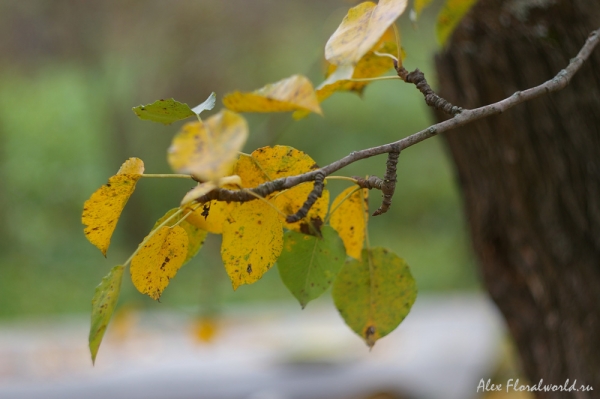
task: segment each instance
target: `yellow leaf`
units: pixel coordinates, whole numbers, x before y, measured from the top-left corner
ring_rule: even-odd
[[[138,252],[132,260],[130,270],[133,284],[141,293],[146,294],[157,301],[172,277],[173,278],[186,259],[187,254],[188,238],[186,231],[181,226],[176,226],[172,228],[165,226],[157,230]]]
[[[271,268],[281,253],[283,246],[283,229],[277,213],[272,207],[260,200],[240,204],[233,210],[223,226],[221,253],[225,268],[232,282],[234,290],[243,284],[251,284],[260,279],[265,272]]]
[[[360,188],[357,190],[355,186],[351,186],[338,195],[331,206],[330,224],[339,234],[345,246],[347,255],[359,260],[361,260],[361,253],[363,248],[368,217],[368,189],[362,189],[362,196]]]
[[[303,152],[288,146],[260,147],[249,156],[241,156],[235,166],[235,173],[241,177],[243,187],[250,188],[255,187],[263,183],[284,177],[301,174],[319,168],[311,157]],[[279,209],[287,215],[295,214],[302,206],[315,185],[310,182],[301,184],[286,191],[269,196],[268,199]],[[322,195],[309,211],[306,218],[298,222],[290,224],[286,223],[284,216],[279,216],[287,229],[308,234],[313,234],[313,227],[318,232],[326,216],[329,200],[329,192],[325,188]]]
[[[327,42],[325,49],[325,58],[331,63],[337,65],[356,65],[363,56],[377,43],[387,30],[404,11],[408,0],[382,0],[377,4],[370,2],[363,2],[350,10],[338,28]]]
[[[178,208],[174,208],[168,211],[167,211],[165,215],[155,222],[153,230],[162,224],[165,220],[170,219],[166,226],[171,227],[177,224],[185,230],[188,239],[187,254],[183,264],[185,264],[195,256],[201,248],[207,236],[207,231],[188,222],[189,216],[184,220],[180,220],[187,214],[186,210],[174,217],[170,217],[180,209]]]
[[[475,4],[477,0],[447,0],[439,14],[437,19],[436,30],[438,42],[443,46],[464,16],[471,8]]]
[[[301,75],[294,75],[290,77],[264,87],[254,92],[241,92],[237,91],[229,94],[224,97],[223,102],[226,107],[237,112],[286,112],[299,110],[303,110],[323,115],[311,82],[305,77]]]
[[[144,170],[143,162],[137,158],[131,158],[122,165],[117,174],[109,178],[108,183],[99,188],[84,204],[82,216],[82,222],[85,226],[84,231],[86,238],[102,252],[105,256],[110,244],[111,237],[113,233],[119,218],[125,206]]]
[[[210,182],[200,183],[195,187],[188,192],[181,201],[181,206],[191,202],[195,200],[201,196],[208,193],[217,187],[232,186],[236,188],[241,185],[241,181],[240,177],[236,175],[228,176],[219,179],[217,184]]]
[[[398,48],[395,35],[393,28],[389,28],[376,45],[359,60],[356,66],[346,66],[339,67],[333,64],[328,64],[327,70],[326,79],[322,84],[317,87],[316,92],[319,102],[323,101],[338,91],[353,91],[361,94],[366,86],[372,82],[366,81],[357,82],[350,79],[361,79],[379,77],[395,67],[392,59],[378,54],[387,54],[397,57],[398,53]],[[293,113],[293,118],[297,120],[303,118],[310,113],[300,110]],[[401,50],[401,59],[404,53]],[[399,62],[401,66],[402,59]]]
[[[239,205],[238,203],[229,203],[222,201],[210,201],[192,213],[186,220],[191,224],[199,228],[214,234],[223,234],[223,225],[233,209]],[[208,215],[204,217],[203,212]],[[189,206],[186,210],[191,209]]]
[[[217,114],[210,117],[204,122],[192,122],[183,126],[181,131],[174,138],[172,144],[168,151],[168,161],[172,168],[179,173],[189,173],[201,181],[217,183],[219,179],[227,175],[246,141],[248,134],[247,122],[242,116],[227,110],[223,110]]]

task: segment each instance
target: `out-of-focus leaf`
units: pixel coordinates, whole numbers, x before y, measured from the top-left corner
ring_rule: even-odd
[[[283,242],[283,229],[277,213],[272,207],[260,200],[240,204],[230,214],[223,226],[221,253],[225,268],[232,282],[234,290],[243,284],[252,284],[261,278],[265,272],[269,270],[281,253]]]
[[[477,1],[478,0],[447,0],[438,16],[436,27],[437,38],[439,43],[443,46],[459,23],[466,14]]]
[[[328,41],[325,48],[325,58],[334,65],[356,65],[365,54],[377,43],[387,30],[404,11],[408,0],[380,0],[378,4],[370,2],[364,2],[349,10],[341,24]]]
[[[369,213],[368,202],[368,189],[362,189],[363,192],[361,196],[361,189],[357,190],[355,186],[351,186],[338,195],[331,206],[330,224],[338,233],[342,239],[348,255],[356,259],[360,260],[364,242]]]
[[[321,232],[322,237],[310,236],[293,231],[289,231],[284,234],[283,250],[277,262],[280,275],[283,282],[304,308],[308,302],[318,297],[330,287],[346,258],[343,243],[335,230],[329,226],[324,226]]]
[[[334,283],[332,294],[336,306],[347,325],[363,339],[369,347],[373,346],[377,340],[385,336],[395,329],[408,314],[416,298],[417,290],[415,282],[405,261],[394,254],[383,248],[363,249],[362,261],[354,260],[346,263],[340,271]]]
[[[171,227],[178,223],[184,229],[187,234],[188,239],[187,254],[183,263],[184,265],[195,256],[201,248],[207,236],[207,231],[204,230],[188,222],[189,217],[180,222],[187,212],[184,211],[169,221],[165,226]],[[153,231],[161,224],[179,210],[179,208],[173,208],[157,221],[152,229]]]
[[[91,323],[89,335],[89,346],[91,354],[92,362],[95,363],[96,356],[105,332],[118,301],[123,273],[124,267],[119,265],[112,268],[108,275],[103,278],[101,282],[96,288],[94,296],[92,300],[92,306]]]
[[[199,116],[204,110],[212,110],[214,107],[216,100],[216,95],[213,91],[209,96],[204,102],[193,108],[192,107],[192,112]]]
[[[242,187],[249,188],[255,187],[263,183],[284,177],[301,174],[318,168],[318,166],[310,156],[303,152],[288,146],[260,147],[249,156],[241,156],[235,166],[234,172],[242,178]],[[285,228],[299,232],[310,234],[318,233],[326,215],[329,201],[329,191],[324,189],[321,197],[317,200],[303,220],[291,224],[286,222],[284,217],[280,215]],[[312,183],[303,183],[284,192],[274,194],[266,198],[287,215],[295,214],[301,208],[315,185]]]
[[[192,122],[183,126],[181,131],[174,138],[172,144],[168,151],[168,160],[172,168],[179,173],[189,173],[203,182],[212,182],[218,185],[219,179],[229,174],[232,166],[246,141],[248,134],[248,127],[245,119],[240,115],[228,110],[223,110],[209,118],[204,123],[198,122]]]
[[[258,90],[253,92],[241,92],[237,91],[226,95],[223,100],[224,105],[231,110],[238,112],[286,112],[299,110],[303,110],[316,113],[322,115],[322,111],[316,96],[312,83],[305,77],[301,75],[295,75],[272,84],[269,84]]]
[[[164,226],[157,230],[132,259],[130,269],[133,284],[142,294],[146,294],[157,301],[166,287],[169,283],[170,279],[174,277],[179,269],[183,264],[188,254],[188,237],[186,231],[180,226],[176,226],[172,228]]]
[[[82,222],[85,226],[84,231],[86,238],[102,252],[105,256],[110,244],[111,237],[121,214],[129,198],[135,189],[136,184],[143,174],[144,168],[143,162],[137,158],[130,158],[122,165],[117,174],[109,178],[108,183],[99,188],[84,204],[82,216]]]
[[[133,108],[134,113],[141,119],[168,125],[172,123],[196,115],[187,104],[178,102],[172,98],[170,99],[162,99],[150,104],[137,106]]]

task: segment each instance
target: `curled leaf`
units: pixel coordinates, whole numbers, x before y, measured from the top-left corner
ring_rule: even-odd
[[[364,2],[349,10],[341,24],[328,41],[325,48],[325,58],[334,65],[356,65],[359,61],[379,40],[406,8],[407,0],[380,0],[378,4],[371,2]]]
[[[129,198],[135,189],[136,184],[143,174],[144,168],[143,162],[137,158],[131,158],[122,165],[117,174],[109,178],[108,183],[99,188],[84,204],[82,216],[82,222],[85,226],[84,231],[86,238],[102,252],[105,256],[110,244],[111,237],[121,214]]]
[[[240,115],[228,110],[224,110],[208,118],[204,123],[194,122],[184,125],[181,130],[174,138],[171,146],[168,151],[168,161],[172,168],[179,173],[189,173],[201,181],[218,184],[219,179],[229,174],[232,166],[248,137],[248,127],[245,119]]]
[[[133,284],[140,293],[148,295],[153,299],[158,300],[171,279],[175,276],[177,272],[187,258],[188,250],[188,237],[186,231],[180,226],[171,227],[163,226],[154,233],[132,259],[130,269]]]
[[[91,323],[89,335],[89,347],[93,364],[95,362],[96,356],[102,340],[118,301],[124,268],[125,267],[119,265],[112,268],[108,275],[103,278],[100,284],[96,287],[92,303]]]
[[[301,75],[294,75],[290,77],[272,84],[269,84],[260,89],[253,92],[241,92],[237,91],[229,94],[224,97],[223,102],[226,107],[237,112],[286,112],[300,110],[316,113],[322,115],[322,111],[316,96],[311,82],[305,77]]]
[[[272,207],[262,201],[258,200],[240,204],[232,211],[223,226],[221,253],[225,268],[232,282],[233,288],[237,289],[241,284],[252,284],[261,278],[265,272],[271,268],[281,253],[283,242],[283,229],[277,213]]]
[[[369,347],[373,346],[377,340],[385,336],[395,329],[408,314],[416,298],[417,292],[416,284],[405,261],[393,253],[383,248],[364,249],[361,261],[354,260],[346,263],[342,268],[334,283],[332,294],[336,306],[347,325],[363,339]]]
[[[214,107],[216,100],[216,95],[213,91],[209,96],[204,102],[193,108],[192,107],[192,112],[199,116],[204,110],[212,110]]]
[[[141,119],[168,125],[172,123],[196,115],[187,104],[178,102],[172,98],[170,99],[163,99],[156,101],[152,104],[142,105],[133,108],[134,113]]]

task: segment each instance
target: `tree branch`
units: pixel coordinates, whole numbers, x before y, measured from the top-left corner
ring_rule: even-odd
[[[232,202],[245,202],[257,199],[249,191],[264,197],[276,192],[291,188],[299,184],[310,181],[317,181],[357,161],[386,153],[399,153],[403,150],[429,138],[486,117],[499,114],[519,104],[562,89],[567,86],[572,78],[591,54],[600,41],[600,29],[592,32],[575,58],[571,59],[569,65],[550,80],[533,88],[517,92],[505,99],[479,108],[468,110],[463,109],[452,118],[429,127],[400,140],[390,143],[354,152],[326,166],[303,174],[282,178],[264,183],[254,188],[244,191],[219,188],[197,198],[196,202],[203,203],[213,200]],[[384,201],[380,209],[390,206],[386,202],[391,200],[393,188],[389,194],[390,185],[385,191],[386,182],[391,176],[388,158],[388,168],[384,180],[372,176],[367,179],[357,179],[361,187],[381,189],[384,193]],[[314,201],[309,204],[312,196],[316,198],[317,183],[301,210],[308,212]],[[393,180],[395,180],[395,167]]]

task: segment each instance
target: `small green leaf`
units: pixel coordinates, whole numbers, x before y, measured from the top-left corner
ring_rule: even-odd
[[[161,99],[151,104],[138,106],[133,108],[134,113],[141,119],[161,123],[167,125],[180,120],[196,115],[189,107],[187,104],[178,102],[171,98],[166,100]]]
[[[340,271],[334,284],[332,293],[335,305],[348,326],[366,341],[368,346],[372,347],[376,341],[393,331],[407,315],[416,299],[417,291],[416,284],[405,261],[386,249],[382,248],[363,249],[361,261],[353,260],[345,264]]]
[[[318,297],[329,288],[343,264],[346,258],[344,245],[337,232],[331,226],[324,226],[321,231],[322,238],[293,231],[289,231],[284,234],[283,250],[277,262],[281,278],[284,283],[304,308],[308,302]]]
[[[92,300],[92,306],[91,323],[89,335],[89,346],[93,363],[95,363],[96,356],[103,337],[118,300],[124,268],[124,266],[119,265],[112,268],[108,275],[103,278],[101,282],[96,288],[94,296]]]
[[[192,112],[199,116],[204,110],[212,110],[214,107],[216,100],[216,95],[213,91],[210,95],[204,102],[193,108],[192,107]]]
[[[186,219],[178,225],[186,231],[188,238],[187,254],[183,264],[184,264],[193,258],[201,248],[206,238],[207,232],[190,223]],[[173,208],[157,221],[152,229],[153,231],[168,218],[180,209],[178,208]],[[189,210],[183,213],[182,213],[170,220],[167,226],[170,227],[174,226]]]

